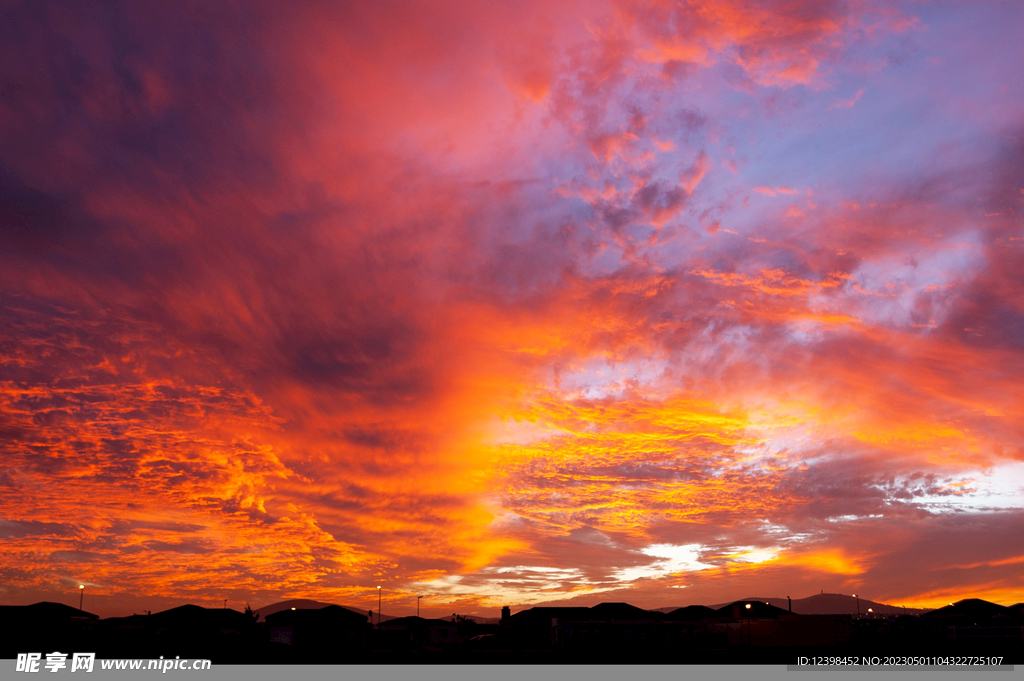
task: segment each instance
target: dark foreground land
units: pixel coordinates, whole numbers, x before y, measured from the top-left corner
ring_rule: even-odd
[[[4,631],[0,641],[0,658],[14,659],[19,653],[92,652],[99,658],[205,658],[217,664],[791,664],[820,658],[839,658],[863,664],[899,664],[907,658],[936,658],[944,666],[953,658],[990,664],[1024,664],[1024,613],[1020,606],[1005,607],[973,598],[921,615],[799,615],[760,601],[739,601],[715,610],[696,605],[669,612],[648,611],[622,603],[607,603],[589,608],[534,608],[511,615],[506,608],[497,624],[481,624],[467,618],[447,620],[404,617],[373,625],[367,616],[339,606],[278,611],[259,622],[254,614],[188,605],[155,614],[103,619],[57,603],[0,607]]]

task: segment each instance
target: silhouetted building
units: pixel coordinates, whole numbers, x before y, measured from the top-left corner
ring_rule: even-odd
[[[586,619],[589,615],[590,608],[585,607],[534,607],[517,613],[511,616],[509,623],[509,633],[516,647],[527,649],[547,649],[553,646],[554,635],[553,631],[554,627],[561,623]]]
[[[794,620],[799,616],[791,612],[762,601],[750,600],[744,600],[732,603],[716,610],[716,614],[720,617],[725,617],[740,620],[754,619],[759,620]]]
[[[980,599],[965,599],[955,603],[926,613],[922,616],[925,620],[934,621],[940,621],[948,624],[967,625],[980,625],[980,623],[1016,623],[1021,621],[1021,613],[1013,609]]]
[[[236,610],[224,608],[209,608],[188,604],[150,615],[137,615],[132,617],[140,618],[159,632],[188,631],[204,635],[214,634],[223,635],[236,635],[248,632],[255,624],[254,618]]]
[[[556,648],[582,649],[597,652],[627,649],[637,650],[663,647],[668,643],[669,629],[663,624],[667,621],[663,613],[644,610],[626,603],[602,603],[589,609],[585,619],[554,620],[552,631],[552,643]]]
[[[662,620],[665,616],[662,612],[645,610],[626,603],[617,602],[613,603],[602,603],[590,608],[589,615],[591,619],[605,620],[644,621]]]
[[[1024,613],[1011,607],[1006,607],[980,599],[966,599],[924,614],[921,618],[929,631],[930,638],[935,639],[943,636],[954,643],[968,647],[990,645],[996,645],[1000,642],[1017,645],[1024,644]]]
[[[42,624],[42,625],[51,625],[62,622],[85,621],[94,621],[99,619],[97,615],[64,604],[45,601],[25,606],[0,606],[0,621],[7,623],[18,623],[14,626]]]
[[[855,631],[853,617],[849,615],[799,615],[788,610],[760,601],[751,599],[733,602],[716,610],[717,620],[709,624],[709,632],[724,634],[729,645],[735,647],[787,647],[802,646],[826,647],[846,644],[852,639]]]
[[[672,611],[666,615],[667,619],[676,621],[693,622],[703,622],[718,617],[717,612],[713,609],[705,606],[697,605],[693,605],[677,609]]]
[[[529,648],[589,651],[599,655],[628,650],[647,649],[663,646],[678,637],[674,623],[664,613],[646,610],[624,603],[603,603],[590,608],[570,607],[539,607],[519,612],[511,618],[511,629],[518,645]]]
[[[339,662],[345,661],[344,654],[363,647],[366,641],[368,622],[367,616],[336,605],[331,605],[317,609],[291,609],[279,611],[266,617],[267,636],[271,643],[292,646],[299,651],[314,651],[325,659],[333,659]]]
[[[18,653],[29,651],[41,652],[47,646],[54,646],[51,650],[63,650],[95,628],[99,620],[97,615],[63,604],[51,602],[42,602],[24,606],[0,606],[0,659],[14,659]]]
[[[377,626],[377,636],[375,647],[387,649],[443,648],[461,643],[469,637],[460,631],[459,623],[441,619],[428,619],[414,616],[391,619]]]
[[[149,615],[137,615],[102,620],[99,627],[103,637],[118,640],[157,655],[176,649],[176,655],[195,657],[211,657],[211,651],[221,651],[231,655],[239,654],[251,644],[256,630],[255,618],[239,611],[225,608],[209,608],[188,604]]]

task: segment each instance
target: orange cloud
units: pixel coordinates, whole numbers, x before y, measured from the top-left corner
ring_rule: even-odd
[[[854,575],[861,574],[864,570],[864,561],[860,558],[852,556],[842,549],[830,549],[818,551],[784,553],[777,559],[780,563],[799,566],[814,571],[843,575]]]
[[[851,50],[889,50],[913,20],[875,4],[718,2],[497,6],[458,2],[441,7],[241,6],[191,17],[161,6],[52,24],[28,7],[17,8],[20,36],[1,45],[12,86],[0,120],[0,199],[7,220],[0,235],[0,431],[4,600],[23,602],[59,594],[63,584],[82,580],[109,599],[111,615],[142,598],[203,601],[301,596],[356,604],[368,585],[385,584],[401,608],[421,590],[466,606],[608,596],[664,606],[665,588],[684,587],[705,603],[728,599],[736,588],[833,580],[836,586],[872,580],[895,597],[952,593],[956,584],[999,595],[1015,588],[1017,561],[997,547],[1018,533],[1024,406],[1020,400],[1019,149],[971,162],[992,172],[892,168],[888,178],[789,153],[794,134],[850,136],[846,115],[808,120],[830,102],[833,82],[872,77]],[[811,196],[818,201],[765,213],[750,196]],[[127,29],[140,38],[138,54],[115,49]],[[753,177],[783,177],[790,185],[754,186]],[[924,578],[901,585],[909,562]],[[713,173],[713,157],[736,172]],[[917,146],[919,166],[935,166]]]

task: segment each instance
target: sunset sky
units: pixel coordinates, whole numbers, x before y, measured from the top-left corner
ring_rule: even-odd
[[[64,601],[107,616],[190,603],[239,607],[298,597],[374,609],[381,584],[385,613],[436,616],[549,603],[624,601],[648,608],[834,591],[919,608],[974,596],[1009,605],[1024,600],[1024,2],[1011,1],[742,0],[439,2],[3,2],[0,16],[0,604]]]

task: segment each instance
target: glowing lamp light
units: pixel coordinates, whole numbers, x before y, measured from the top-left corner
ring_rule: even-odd
[[[80,589],[84,589],[84,585],[80,585],[79,587]]]
[[[294,607],[291,608],[292,612],[293,611],[297,609]]]
[[[745,606],[746,609],[750,609],[752,607],[750,603],[747,603]]]

